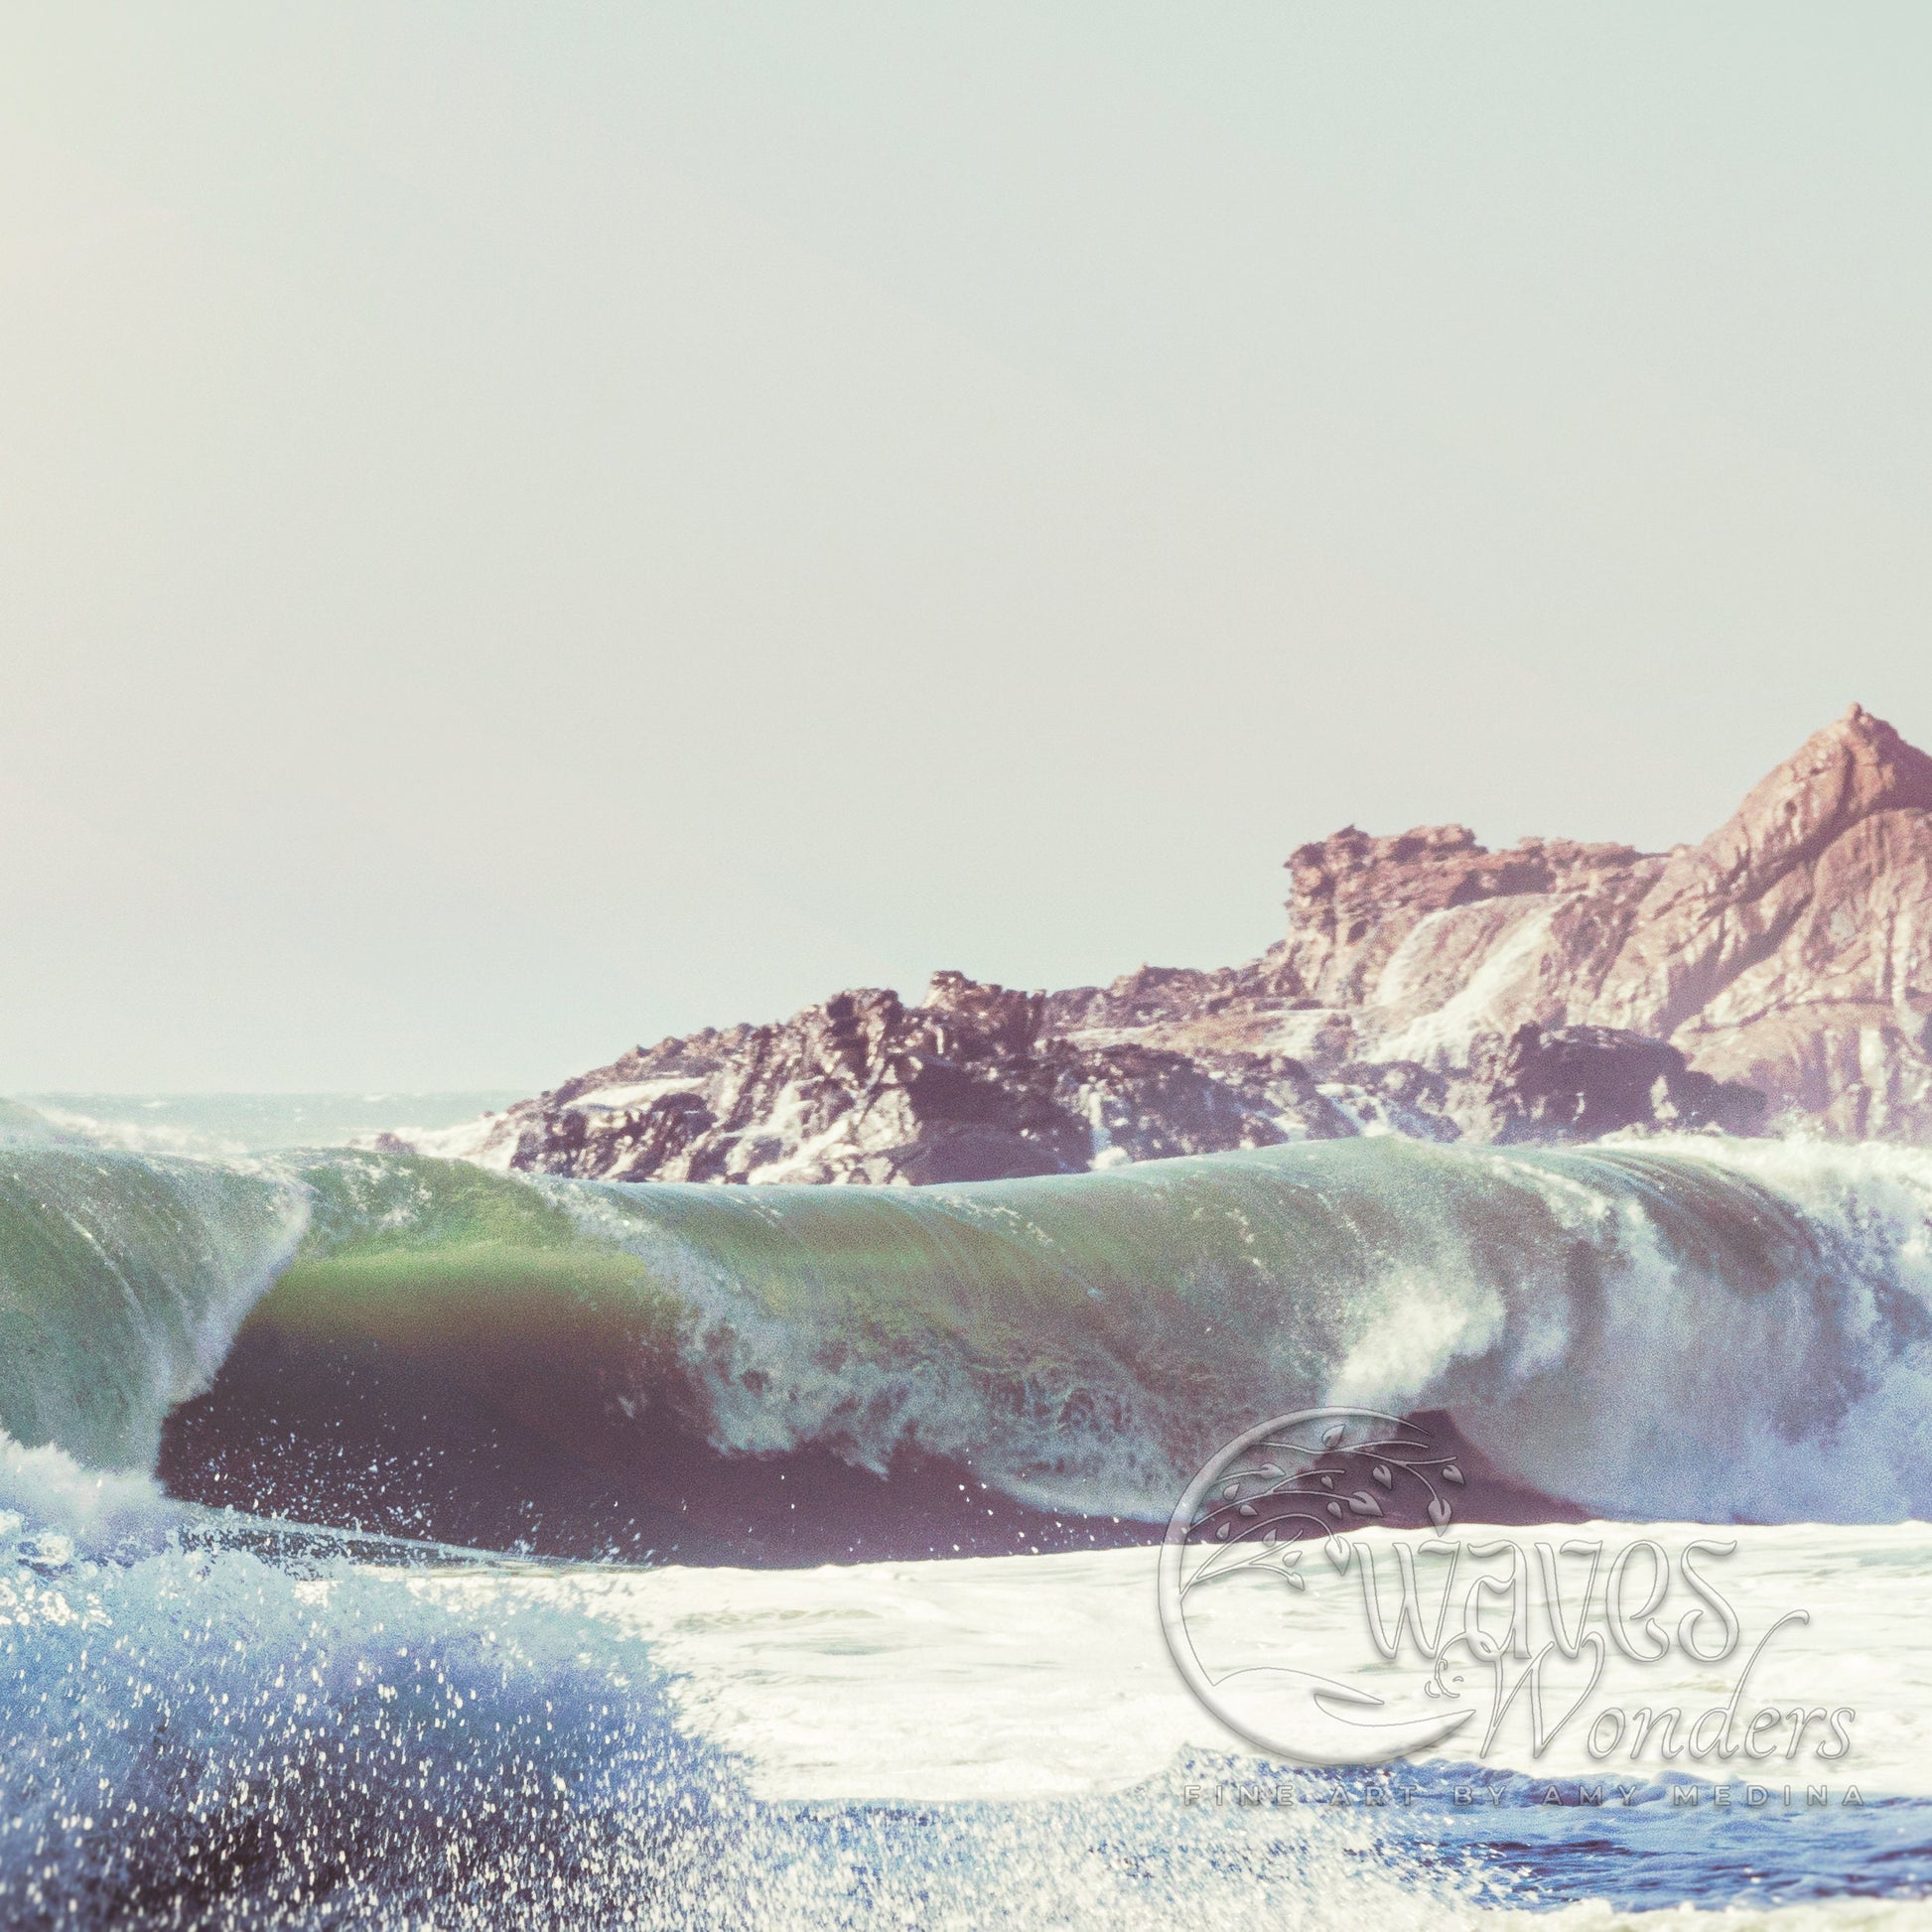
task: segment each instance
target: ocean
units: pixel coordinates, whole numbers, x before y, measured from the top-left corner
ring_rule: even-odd
[[[461,1117],[463,1095],[222,1104],[67,1098],[7,1114],[0,1174],[0,1922],[12,1926],[1490,1926],[1932,1924],[1932,1156],[1903,1148],[1690,1139],[1554,1151],[1328,1142],[1039,1179],[908,1190],[613,1184],[505,1174],[343,1142]]]

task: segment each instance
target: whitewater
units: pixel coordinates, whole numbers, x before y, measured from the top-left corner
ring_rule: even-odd
[[[1381,1140],[1269,1150],[1049,1179],[906,1190],[635,1186],[522,1177],[357,1148],[162,1151],[67,1121],[12,1121],[0,1170],[0,1922],[24,1925],[1633,1925],[1688,1909],[1713,1925],[1915,1925],[1932,1915],[1932,1642],[1919,1609],[1932,1577],[1932,1157],[1899,1148],[1689,1140],[1555,1151],[1459,1150]],[[1464,1731],[1395,1767],[1331,1772],[1264,1757],[1189,1695],[1162,1638],[1155,1548],[1181,1489],[1225,1441],[1264,1418],[1326,1404],[1437,1419],[1469,1470],[1468,1534],[1582,1545],[1727,1539],[1725,1587],[1750,1633],[1802,1608],[1761,1667],[1765,1699],[1856,1711],[1850,1755],[1737,1766],[1634,1756],[1597,1804],[1581,1725],[1539,1748],[1519,1703],[1486,1752]],[[1358,1571],[1430,1536],[1390,1513],[1293,1605],[1297,1662],[1359,1675]],[[1678,1651],[1640,1679],[1644,1698],[1698,1709],[1736,1675]],[[1280,1629],[1286,1595],[1237,1587],[1217,1627],[1236,1652]],[[1414,1659],[1376,1682],[1390,1700],[1428,1689]]]

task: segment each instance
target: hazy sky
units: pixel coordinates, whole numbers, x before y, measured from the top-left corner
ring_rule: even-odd
[[[671,1030],[783,1014],[852,982],[918,987],[937,965],[1029,985],[1248,956],[1278,932],[1287,851],[1334,828],[1462,819],[1493,843],[1538,830],[1661,845],[1703,835],[1761,772],[1855,698],[1932,743],[1932,11],[1923,6],[1061,5],[75,4],[0,27],[0,1089],[542,1084]]]

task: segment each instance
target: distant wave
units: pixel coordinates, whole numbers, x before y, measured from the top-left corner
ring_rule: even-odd
[[[1161,1521],[1192,1470],[1230,1434],[1256,1418],[1325,1402],[1443,1413],[1502,1479],[1599,1514],[1715,1520],[1888,1520],[1932,1511],[1932,1155],[1892,1147],[1692,1141],[1553,1151],[1439,1148],[1390,1138],[1263,1150],[1059,1177],[917,1189],[695,1187],[525,1179],[420,1158],[348,1153],[226,1167],[57,1145],[0,1147],[0,1423],[23,1444],[53,1443],[97,1468],[152,1468],[184,1492],[289,1514],[515,1543],[571,1517],[582,1548],[622,1504],[648,1544],[666,1524],[740,1507],[754,1473],[766,1511],[842,1509],[926,1473],[920,1506],[1014,1523],[1017,1548],[1041,1514]]]
[[[6,1135],[9,1112],[38,1121],[43,1132],[143,1153],[219,1160],[279,1150],[364,1144],[387,1132],[411,1142],[476,1123],[478,1117],[521,1097],[512,1090],[469,1091],[260,1094],[113,1094],[53,1091],[26,1096],[27,1103],[0,1101],[0,1138]]]

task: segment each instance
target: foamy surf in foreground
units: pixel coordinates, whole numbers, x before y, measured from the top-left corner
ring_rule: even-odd
[[[584,1570],[486,1562],[421,1570],[266,1562],[242,1548],[169,1546],[103,1563],[82,1555],[89,1525],[131,1504],[45,1457],[14,1460],[0,1534],[0,1913],[8,1924],[450,1926],[1035,1926],[1283,1925],[1640,1925],[1689,1905],[1714,1926],[1900,1926],[1922,1922],[1932,1869],[1932,1789],[1919,1732],[1932,1649],[1906,1610],[1932,1563],[1932,1532],[1768,1530],[1750,1536],[1744,1605],[1800,1592],[1834,1641],[1790,1658],[1804,1690],[1892,1710],[1831,1781],[1863,1781],[1859,1805],[1683,1808],[1655,1774],[1627,1776],[1627,1797],[1587,1810],[1545,1803],[1571,1761],[1472,1763],[1443,1756],[1392,1772],[1331,1776],[1258,1761],[1188,1699],[1159,1652],[1149,1552],[779,1572]],[[1349,1633],[1334,1619],[1311,1638],[1338,1667]],[[1371,1802],[1402,1780],[1407,1803]]]
[[[635,1635],[679,1678],[677,1701],[707,1737],[745,1760],[752,1789],[764,1797],[947,1802],[1091,1795],[1153,1780],[1187,1754],[1243,1747],[1190,1697],[1172,1665],[1156,1614],[1156,1552],[1124,1549],[1090,1553],[772,1571],[533,1571],[519,1576],[442,1575],[410,1585],[426,1600],[539,1599]],[[1538,1753],[1524,1703],[1510,1709],[1487,1758],[1527,1774],[1645,1783],[1660,1775],[1748,1778],[1932,1800],[1932,1628],[1922,1614],[1932,1568],[1932,1527],[1917,1524],[1852,1529],[1815,1525],[1719,1531],[1695,1524],[1596,1524],[1464,1530],[1464,1544],[1602,1543],[1610,1553],[1645,1539],[1674,1554],[1694,1539],[1736,1547],[1702,1564],[1740,1619],[1734,1657],[1707,1663],[1674,1644],[1654,1663],[1612,1663],[1589,1709],[1614,1700],[1694,1713],[1728,1692],[1756,1638],[1794,1611],[1753,1672],[1752,1705],[1845,1707],[1858,1713],[1845,1756],[1784,1755],[1785,1725],[1765,1759],[1663,1756],[1663,1740],[1593,1758],[1575,1720]],[[1407,1643],[1398,1668],[1376,1662],[1356,1574],[1291,1593],[1260,1581],[1231,1605],[1219,1634],[1230,1659],[1283,1653],[1329,1677],[1367,1683],[1394,1706],[1418,1696],[1430,1671]],[[1355,1539],[1393,1618],[1398,1545],[1423,1549],[1431,1533],[1370,1530]],[[1410,1760],[1418,1766],[1471,1761],[1476,1737],[1462,1734]],[[1699,1602],[1677,1583],[1656,1611],[1667,1630]],[[1419,1562],[1426,1606],[1438,1602],[1443,1574]],[[1463,1694],[1487,1718],[1487,1678],[1478,1674]],[[1600,1576],[1586,1627],[1603,1629]],[[1552,1717],[1575,1697],[1581,1671],[1558,1699],[1551,1680]],[[1540,1643],[1541,1589],[1532,1587],[1532,1644]],[[1649,1579],[1640,1572],[1625,1594],[1634,1609]]]

